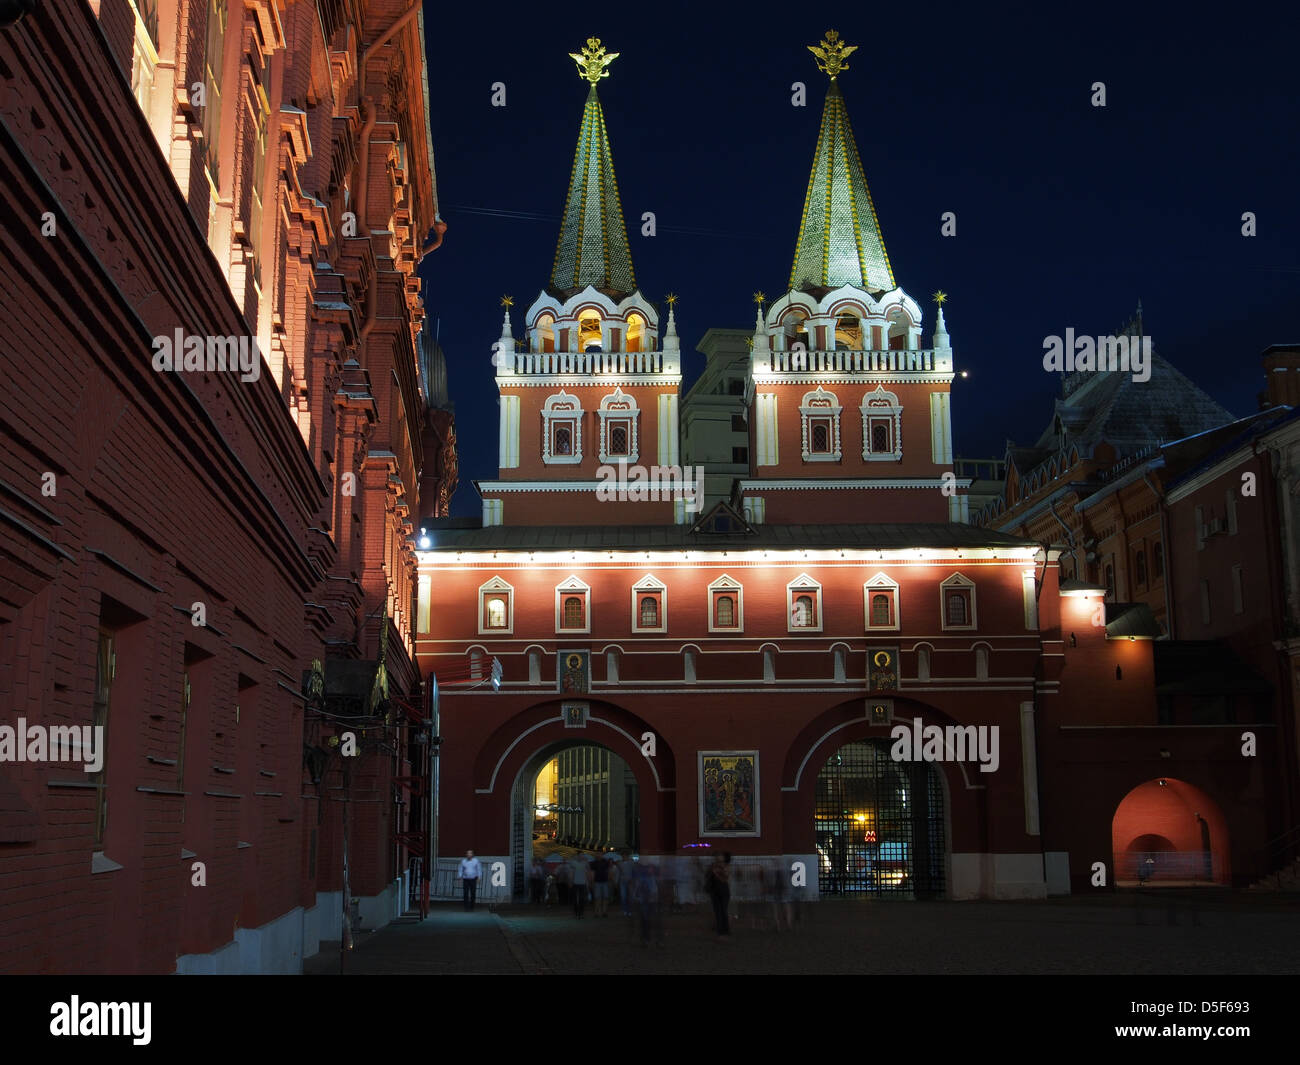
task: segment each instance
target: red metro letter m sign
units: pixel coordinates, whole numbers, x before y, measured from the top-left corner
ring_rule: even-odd
[[[868,682],[868,691],[893,691],[898,689],[898,648],[869,648],[867,676]]]

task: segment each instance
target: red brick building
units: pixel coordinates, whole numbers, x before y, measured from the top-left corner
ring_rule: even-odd
[[[424,36],[419,6],[396,0],[297,2],[53,0],[0,33],[1,368],[4,374],[4,573],[0,586],[0,749],[14,727],[103,727],[107,743],[102,768],[7,759],[0,773],[0,970],[105,972],[293,971],[341,926],[341,757],[328,745],[337,723],[321,714],[353,697],[346,684],[377,691],[380,720],[350,767],[351,885],[364,921],[381,922],[398,910],[412,832],[406,700],[421,699],[411,648],[416,581],[412,518],[427,450],[442,465],[440,499],[455,485],[454,435],[444,417],[438,446],[425,448],[429,393],[415,354],[422,315],[415,264],[441,240],[425,104]],[[324,698],[305,703],[302,687],[314,660],[323,660]]]
[[[838,84],[843,44],[828,34],[818,64],[831,76],[788,292],[770,304],[760,296],[743,391],[749,432],[748,475],[737,478],[728,500],[696,514],[693,494],[662,476],[678,459],[679,346],[671,309],[665,324],[635,286],[597,85],[609,60],[600,41],[589,41],[578,66],[590,83],[551,281],[527,312],[525,350],[516,352],[508,305],[496,357],[502,404],[500,478],[481,483],[483,523],[430,522],[420,558],[419,662],[439,679],[441,807],[439,850],[446,878],[459,852],[475,848],[505,893],[523,888],[538,770],[563,750],[589,744],[615,753],[636,775],[641,853],[678,856],[697,843],[732,849],[744,863],[780,862],[801,892],[896,892],[918,897],[1035,897],[1088,884],[1094,861],[1111,862],[1110,831],[1116,797],[1089,794],[1087,778],[1057,760],[1056,733],[1101,707],[1113,722],[1155,722],[1151,641],[1114,639],[1091,619],[1101,592],[1060,587],[1058,547],[963,524],[965,484],[952,474],[949,392],[954,363],[941,305],[926,349],[921,307],[895,284]],[[940,733],[936,759],[905,757],[913,725],[924,743]],[[1065,830],[1062,805],[1077,808],[1087,828]]]

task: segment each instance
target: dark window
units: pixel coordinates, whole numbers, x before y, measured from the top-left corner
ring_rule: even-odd
[[[968,605],[966,593],[959,591],[949,591],[947,595],[947,624],[951,626],[969,624],[968,615]]]
[[[1153,561],[1154,577],[1158,579],[1163,578],[1164,572],[1163,548],[1161,542],[1156,542],[1153,546]]]
[[[872,442],[871,449],[873,453],[886,453],[890,451],[889,440],[889,429],[885,424],[877,423],[872,426]]]
[[[815,454],[825,454],[830,452],[830,432],[828,424],[824,421],[820,420],[813,423],[811,431],[811,444],[810,451]]]
[[[723,595],[716,598],[716,617],[715,624],[719,627],[735,627],[735,599],[728,595]]]
[[[1135,571],[1137,584],[1144,587],[1147,583],[1146,557],[1144,551],[1139,550],[1136,555],[1135,564]]]
[[[732,447],[732,460],[733,464],[747,465],[749,460],[748,457],[748,446],[742,447]]]
[[[641,599],[640,608],[640,618],[639,625],[643,628],[651,628],[658,627],[659,623],[658,601],[652,596],[646,596]]]
[[[93,703],[93,724],[99,731],[95,734],[101,737],[101,746],[106,742],[112,680],[115,671],[114,638],[110,631],[101,629],[98,635],[95,692]],[[106,774],[106,758],[94,778],[96,793],[96,809],[94,843],[103,844],[107,815]]]
[[[1115,577],[1113,565],[1107,564],[1105,568],[1105,584],[1107,591],[1107,598],[1113,599],[1115,595]]]
[[[563,609],[563,623],[565,628],[579,628],[583,626],[583,601],[581,597],[575,596],[565,597]]]
[[[871,621],[872,626],[889,626],[891,622],[890,598],[887,594],[878,593],[872,596]]]
[[[610,454],[617,455],[629,455],[628,438],[628,427],[623,424],[615,424],[610,431]]]
[[[733,414],[731,417],[731,428],[733,432],[747,433],[746,417],[741,414]]]
[[[554,428],[553,454],[557,455],[568,456],[572,454],[572,431],[570,427],[565,425],[561,425]]]
[[[728,394],[733,395],[743,395],[745,390],[745,380],[741,378],[733,378],[728,380],[727,385]]]

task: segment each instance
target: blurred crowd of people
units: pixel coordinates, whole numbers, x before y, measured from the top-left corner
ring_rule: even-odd
[[[535,857],[529,875],[530,897],[533,905],[571,907],[577,919],[585,918],[589,902],[593,916],[608,918],[612,905],[631,921],[643,944],[664,942],[664,916],[674,913],[707,912],[716,935],[721,939],[730,935],[733,922],[757,929],[790,930],[802,919],[796,890],[791,885],[790,871],[780,859],[732,861],[731,854],[647,856],[610,851],[578,853],[569,858],[553,855],[545,861]]]

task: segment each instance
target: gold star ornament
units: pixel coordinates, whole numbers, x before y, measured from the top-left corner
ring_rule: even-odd
[[[507,295],[503,295],[501,298],[500,305],[504,307],[508,308],[513,306],[513,300],[511,296]]]
[[[674,293],[669,293],[664,298],[667,305],[672,308],[678,300],[678,296]]]
[[[599,38],[592,37],[587,39],[585,48],[580,54],[568,53],[578,66],[580,77],[585,78],[594,86],[603,78],[608,76],[607,66],[621,53],[607,53]]]
[[[940,290],[933,293],[933,300],[938,305],[942,305],[947,300],[947,294]]]
[[[857,50],[858,46],[845,45],[839,38],[838,31],[828,30],[821,44],[807,47],[814,54],[819,69],[830,76],[831,81],[835,81],[839,72],[848,69],[846,61],[847,57]]]
[[[761,291],[758,291],[753,294],[753,301],[761,307],[766,300],[765,294]]]

